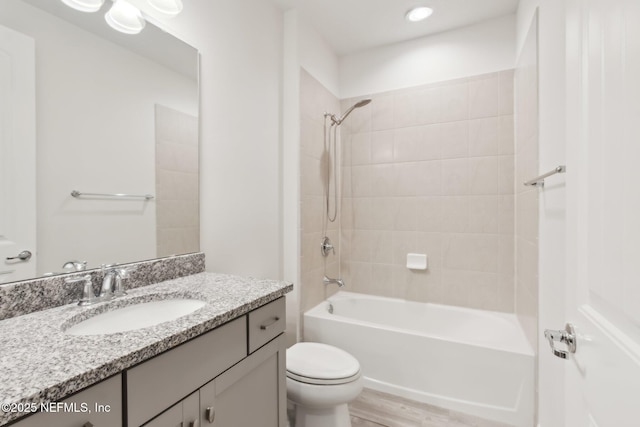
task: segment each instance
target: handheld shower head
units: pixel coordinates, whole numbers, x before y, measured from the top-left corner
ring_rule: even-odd
[[[340,125],[354,109],[362,107],[370,103],[372,99],[362,99],[349,108],[340,118],[337,118],[333,115],[331,115],[332,122],[336,125]]]
[[[371,101],[371,99],[363,99],[359,101],[352,107],[355,108],[359,108],[364,106],[370,103]]]
[[[338,158],[336,154],[337,139],[336,141],[338,127],[354,109],[362,107],[370,103],[372,99],[362,99],[349,108],[339,119],[333,114],[326,112],[324,114],[324,124],[323,128],[324,136],[323,142],[325,144],[327,156],[333,146],[333,160],[329,159],[326,163],[326,185],[325,190],[326,212],[326,219],[330,222],[334,222],[337,217],[337,171],[339,167],[332,166],[332,163],[336,163]],[[331,213],[329,199],[330,173],[333,169],[333,190],[334,196],[333,213]],[[341,287],[343,284],[340,279],[329,283],[338,283]],[[331,122],[327,127],[327,118],[331,118]],[[333,142],[331,134],[333,130]]]

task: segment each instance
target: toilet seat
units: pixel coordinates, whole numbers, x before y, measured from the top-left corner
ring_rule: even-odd
[[[337,379],[323,379],[306,377],[295,374],[287,371],[287,378],[303,383],[313,385],[337,385],[344,384],[352,382],[356,380],[360,377],[360,372],[350,377]]]
[[[303,342],[296,344],[287,350],[287,377],[293,380],[308,384],[321,385],[334,385],[345,384],[357,380],[360,376],[360,367],[359,362],[355,358],[345,351],[332,346],[320,343]]]

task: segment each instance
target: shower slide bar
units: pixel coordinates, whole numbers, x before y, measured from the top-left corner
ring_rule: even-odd
[[[82,193],[76,190],[73,190],[70,195],[76,198],[79,198],[83,196],[102,197],[125,198],[144,198],[145,200],[149,200],[154,199],[154,196],[150,194],[140,195],[135,195],[118,193],[114,194],[96,193]]]
[[[560,165],[551,171],[541,175],[531,180],[524,182],[524,186],[535,186],[544,187],[544,179],[550,176],[560,173],[566,173],[566,165]]]

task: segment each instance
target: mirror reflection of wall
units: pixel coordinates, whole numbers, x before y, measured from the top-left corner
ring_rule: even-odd
[[[160,105],[156,105],[155,133],[156,137],[156,191],[157,239],[157,257],[199,251],[199,196],[198,131],[198,121],[197,117]]]
[[[186,57],[193,59],[188,72],[183,72],[184,62],[174,67],[123,47],[127,37],[149,37],[154,30],[162,37],[173,37],[150,25],[138,36],[123,35],[109,29],[116,41],[108,40],[35,6],[52,7],[62,2],[49,0],[1,0],[0,5],[0,24],[33,38],[36,53],[36,164],[37,236],[37,275],[62,271],[62,265],[69,260],[87,260],[87,268],[94,268],[103,263],[128,262],[199,250],[197,144],[198,112],[197,51],[181,43],[189,52]],[[160,194],[162,200],[122,199],[94,197],[72,198],[71,190],[94,193]],[[167,154],[155,151],[168,148],[175,162],[162,171],[156,171],[156,159],[167,158]],[[168,56],[185,58],[171,52],[169,42],[149,42],[149,47],[166,46]],[[190,143],[178,143],[171,139],[178,131],[188,136]],[[90,15],[70,9],[64,12],[77,19],[88,19]],[[163,192],[162,185],[167,182],[174,193]],[[190,198],[182,200],[174,194],[179,190]],[[171,123],[177,123],[183,128],[172,130]],[[177,237],[183,231],[188,237]],[[160,109],[173,112],[160,114]],[[28,277],[12,277],[13,281]]]

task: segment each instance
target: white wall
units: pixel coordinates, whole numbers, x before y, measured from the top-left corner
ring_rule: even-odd
[[[307,21],[304,17],[299,16],[298,33],[299,40],[298,53],[300,66],[316,79],[335,96],[339,96],[339,61],[337,56],[311,23]]]
[[[170,70],[40,10],[16,1],[7,0],[0,3],[0,22],[35,39],[36,50],[37,148],[37,181],[38,275],[52,271],[61,271],[62,263],[75,259],[88,261],[90,267],[95,268],[101,264],[153,258],[156,254],[156,215],[154,202],[75,199],[70,196],[71,191],[142,194],[155,193],[155,104],[159,103],[193,115],[197,115],[197,88],[194,82]]]
[[[201,250],[206,253],[206,270],[278,279],[282,277],[281,170],[281,102],[283,50],[283,13],[270,2],[262,0],[188,0],[181,15],[174,18],[163,18],[142,0],[134,0],[143,11],[157,19],[162,27],[197,48],[201,54],[200,166],[201,234]]]
[[[299,260],[300,248],[300,160],[299,140],[300,136],[300,72],[298,43],[298,15],[293,9],[284,14],[284,23],[283,114],[283,147],[282,151],[283,195],[282,213],[283,219],[283,271],[284,279],[295,284],[293,291],[287,297],[287,335],[288,345],[292,345],[300,339],[300,327],[299,323],[301,290],[300,286],[300,264]]]
[[[509,15],[466,27],[409,41],[369,50],[341,57],[339,65],[340,90],[339,94],[342,99],[346,98],[476,75],[510,69],[515,66],[515,15]]]
[[[283,174],[282,200],[283,230],[283,253],[284,279],[301,285],[299,256],[301,252],[300,247],[301,224],[300,215],[300,122],[301,115],[300,104],[300,73],[303,68],[337,96],[338,86],[338,59],[316,30],[294,8],[284,12],[283,124],[282,170]],[[300,326],[299,322],[301,289],[297,285],[287,298],[288,340],[291,345],[300,336]]]
[[[558,425],[564,418],[564,362],[552,355],[542,333],[546,329],[562,329],[568,319],[564,319],[565,286],[565,185],[556,185],[550,180],[539,194],[539,307],[538,342],[539,350],[538,413],[539,425],[543,427]],[[563,3],[555,0],[521,0],[517,15],[517,32],[518,48],[521,47],[535,10],[539,7],[539,60],[539,172],[545,172],[565,163],[565,52],[565,12]]]

